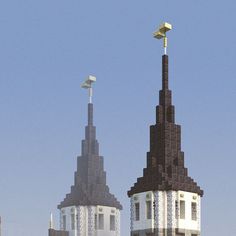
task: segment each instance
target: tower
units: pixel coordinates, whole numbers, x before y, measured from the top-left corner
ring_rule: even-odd
[[[164,39],[164,54],[162,57],[162,88],[159,93],[159,104],[156,108],[156,124],[150,126],[150,149],[147,153],[147,166],[143,170],[143,176],[137,179],[137,181],[128,192],[131,204],[131,236],[200,236],[200,221],[201,199],[203,192],[194,180],[188,175],[188,171],[184,164],[184,154],[181,150],[181,127],[175,123],[175,109],[172,103],[172,95],[168,83],[168,66],[167,43],[166,31],[173,29],[170,24],[164,22],[153,36],[158,39]]]
[[[85,138],[82,142],[81,156],[77,157],[77,170],[74,175],[74,184],[71,188],[70,193],[66,195],[65,199],[57,206],[60,211],[60,232],[58,230],[58,234],[68,231],[68,236],[120,236],[120,210],[123,208],[116,198],[109,192],[109,188],[106,184],[106,173],[103,166],[103,157],[99,155],[99,145],[96,139],[96,128],[93,123],[92,83],[97,79],[93,76],[89,76],[87,80],[82,85],[82,87],[89,90],[88,117],[88,123],[85,129]]]

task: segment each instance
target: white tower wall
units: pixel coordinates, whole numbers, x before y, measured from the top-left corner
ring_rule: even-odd
[[[69,231],[69,236],[120,236],[120,210],[116,208],[112,207],[104,206],[72,206],[70,207],[66,207],[61,209],[60,214],[60,229],[63,230]]]
[[[137,236],[156,235],[171,236],[175,235],[176,236],[180,235],[187,236],[200,235],[200,228],[201,214],[200,210],[201,198],[198,194],[188,192],[180,191],[150,191],[146,192],[135,194],[131,197],[131,229],[132,235]],[[151,218],[147,216],[148,212],[147,205],[147,201],[151,201]],[[137,213],[137,207],[139,204],[139,213]],[[136,214],[139,214],[139,218],[138,220]]]

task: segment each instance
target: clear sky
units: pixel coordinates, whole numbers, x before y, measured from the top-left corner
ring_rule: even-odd
[[[235,202],[236,188],[236,156],[236,109],[235,105],[236,95],[236,4],[234,0],[217,1],[196,0],[162,1],[118,0],[85,1],[75,0],[0,0],[0,214],[3,219],[3,236],[46,236],[50,211],[54,213],[57,222],[58,212],[56,206],[70,190],[76,165],[76,158],[80,153],[87,113],[87,93],[79,87],[85,77],[90,74],[97,76],[94,95],[95,121],[100,148],[100,154],[104,156],[108,182],[111,191],[123,203],[121,236],[129,236],[129,201],[126,192],[142,173],[146,160],[149,143],[149,126],[155,122],[155,107],[158,102],[158,94],[161,84],[161,65],[162,43],[152,38],[152,33],[162,21],[168,21],[174,25],[169,36],[170,86],[173,92],[173,102],[176,107],[176,122],[182,125],[182,149],[185,153],[185,161],[191,175],[205,191],[202,206],[202,236],[236,236],[236,206]]]

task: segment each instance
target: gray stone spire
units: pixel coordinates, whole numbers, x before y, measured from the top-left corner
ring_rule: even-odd
[[[71,193],[67,194],[65,198],[58,206],[59,209],[70,206],[85,205],[99,205],[115,207],[122,210],[122,207],[118,200],[109,192],[109,188],[106,184],[106,173],[104,170],[103,161],[103,157],[99,155],[99,144],[96,138],[96,128],[93,124],[93,104],[89,102],[88,107],[88,123],[85,129],[85,138],[82,142],[81,156],[77,157],[77,170],[74,175],[74,184],[71,188]]]
[[[96,139],[96,129],[94,125],[93,127],[93,105],[94,104],[90,103],[88,105],[88,124],[85,129],[85,140],[82,141],[82,153],[80,154],[85,155],[91,154],[94,155],[99,155],[99,145]]]

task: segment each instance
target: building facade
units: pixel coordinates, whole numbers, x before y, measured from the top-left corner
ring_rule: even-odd
[[[99,155],[99,145],[96,139],[96,128],[93,124],[93,103],[88,103],[88,123],[85,129],[85,138],[82,142],[82,153],[77,159],[77,170],[74,175],[74,184],[71,188],[70,192],[58,206],[60,213],[60,230],[49,229],[49,236],[120,236],[120,210],[123,208],[114,195],[110,193],[109,188],[106,184],[106,173],[103,166],[103,157]]]
[[[156,108],[156,124],[150,126],[150,150],[147,154],[147,166],[143,170],[143,176],[137,179],[137,181],[127,193],[130,198],[131,220],[131,236],[200,236],[201,228],[201,199],[203,192],[194,180],[188,175],[188,171],[184,164],[184,154],[181,150],[181,127],[175,123],[175,109],[172,103],[172,95],[168,85],[168,55],[164,54],[162,57],[162,88],[159,93],[159,104]]]

